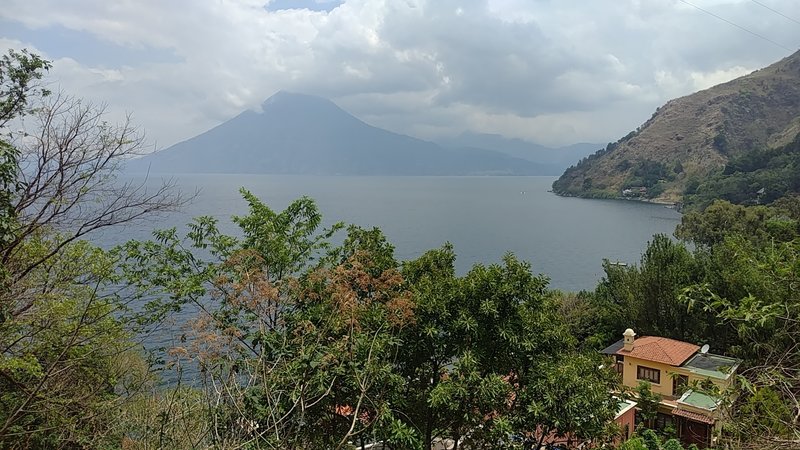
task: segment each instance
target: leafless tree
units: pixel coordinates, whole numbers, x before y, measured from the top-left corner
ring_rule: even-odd
[[[154,214],[175,211],[188,200],[178,192],[172,180],[166,181],[154,189],[147,189],[147,181],[123,180],[119,175],[123,164],[128,160],[144,153],[147,148],[144,135],[133,125],[129,116],[121,124],[111,124],[106,121],[105,106],[92,104],[61,93],[43,98],[41,107],[36,109],[32,117],[33,129],[16,138],[14,144],[20,150],[18,180],[18,189],[13,204],[17,219],[12,240],[1,250],[0,259],[4,265],[13,265],[21,244],[31,236],[44,231],[58,233],[59,239],[45,252],[33,259],[26,259],[23,265],[11,268],[11,284],[17,283],[71,242],[84,237],[91,232],[148,218]]]

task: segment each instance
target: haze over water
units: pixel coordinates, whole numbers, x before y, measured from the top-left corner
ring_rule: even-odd
[[[230,216],[246,213],[248,207],[238,192],[239,187],[246,187],[274,210],[280,211],[296,198],[305,195],[315,199],[323,215],[325,226],[338,221],[382,229],[395,248],[398,260],[412,259],[448,241],[454,245],[459,273],[463,274],[475,263],[497,263],[508,250],[532,264],[534,272],[543,273],[551,278],[551,287],[566,290],[593,289],[602,274],[602,258],[637,264],[648,241],[657,233],[672,234],[681,214],[662,206],[637,202],[594,200],[559,197],[547,191],[555,177],[383,177],[178,174],[173,176],[183,192],[200,191],[196,199],[181,212],[127,228],[122,232],[109,232],[94,238],[104,246],[130,239],[149,239],[153,229],[177,226],[180,230],[191,218],[202,215],[217,216],[224,233],[236,233],[237,229],[230,221]],[[151,175],[150,184],[160,182],[160,175]]]

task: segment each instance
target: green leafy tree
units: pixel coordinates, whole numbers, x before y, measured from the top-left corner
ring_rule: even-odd
[[[649,450],[644,441],[641,437],[636,436],[624,442],[619,446],[619,450]]]
[[[32,105],[36,103],[30,100],[29,96],[40,97],[48,96],[49,92],[41,83],[44,73],[51,68],[51,62],[27,50],[16,51],[12,49],[0,58],[0,128],[4,126],[10,121],[19,116],[29,114]]]
[[[487,445],[508,434],[525,437],[526,445],[547,444],[560,437],[572,436],[576,439],[593,439],[600,436],[617,407],[610,394],[615,379],[609,372],[598,370],[599,360],[576,355],[576,342],[563,321],[559,319],[553,297],[546,292],[547,278],[532,275],[529,265],[507,254],[502,265],[476,266],[462,279],[455,322],[459,345],[475,359],[477,371],[484,377],[505,379],[511,391],[504,402],[496,405],[493,410],[476,429],[482,430],[470,436],[471,445]],[[481,411],[478,406],[466,403],[460,416],[467,417],[470,412]],[[570,395],[569,391],[582,393],[576,396]]]
[[[650,429],[645,429],[641,434],[647,450],[661,450],[661,442],[658,436],[654,431]]]
[[[647,429],[642,432],[640,436],[636,436],[620,445],[618,450],[685,450],[679,440],[673,438],[662,442],[658,435],[653,430]],[[696,449],[696,445],[692,445],[688,449]]]
[[[20,156],[19,150],[7,140],[14,136],[4,128],[9,121],[29,112],[29,95],[44,97],[50,93],[38,83],[46,71],[50,69],[51,63],[34,54],[29,53],[26,49],[20,52],[11,50],[0,59],[0,130],[3,134],[0,140],[0,245],[4,246],[14,239],[13,228],[13,222],[16,216],[16,211],[13,204],[14,198],[20,186],[17,179],[18,173],[18,160]]]
[[[637,413],[641,423],[643,424],[645,428],[651,429],[658,414],[658,407],[662,397],[658,394],[653,392],[650,383],[645,381],[640,381],[636,389]]]
[[[510,445],[515,438],[530,446],[548,444],[565,437],[580,440],[602,439],[617,407],[609,392],[616,386],[616,377],[610,371],[597,369],[602,364],[596,354],[582,355],[576,351],[577,342],[558,312],[556,297],[547,292],[547,278],[531,274],[530,266],[507,254],[502,265],[476,266],[464,277],[455,277],[453,249],[448,244],[404,265],[404,274],[415,299],[415,323],[404,331],[404,355],[399,361],[399,369],[407,381],[403,416],[421,432],[423,447],[428,448],[435,439],[448,439],[456,445],[482,448]]]
[[[787,437],[792,436],[793,411],[789,405],[774,388],[768,386],[755,387],[755,392],[748,395],[738,408],[738,414],[740,418],[739,427],[756,435],[765,436],[772,434]]]
[[[115,316],[120,310],[118,297],[101,293],[113,279],[113,257],[83,241],[65,246],[32,273],[23,286],[15,285],[13,292],[28,297],[25,302],[29,309],[0,323],[0,426],[0,446],[7,448],[56,448],[74,446],[96,446],[112,438],[110,416],[117,407],[117,381],[125,377],[127,368],[120,364],[124,354],[132,350],[134,344],[124,322]],[[27,239],[21,254],[33,259],[52,244],[45,238]]]
[[[731,235],[744,235],[759,243],[766,243],[773,240],[784,241],[791,240],[798,236],[798,224],[796,220],[786,217],[777,209],[764,206],[747,207],[719,200],[714,202],[702,211],[691,211],[685,214],[676,229],[675,234],[678,238],[704,248],[710,248],[722,242],[727,237]]]
[[[638,291],[641,302],[636,312],[638,318],[636,328],[643,334],[671,337],[684,340],[694,340],[697,331],[698,323],[691,320],[691,316],[686,313],[686,307],[679,299],[680,290],[694,281],[696,264],[690,252],[682,245],[674,242],[664,235],[655,235],[642,256],[641,268],[639,272]]]
[[[603,327],[597,325],[602,313],[610,315],[611,311],[602,311],[595,300],[595,293],[591,291],[581,291],[577,293],[572,292],[552,291],[551,295],[558,306],[558,312],[568,327],[570,334],[576,338],[581,348],[595,350],[604,348],[607,341],[613,340],[614,326],[608,326],[608,336],[604,335]]]
[[[610,425],[613,421],[619,402],[609,394],[616,384],[616,374],[603,367],[599,358],[581,355],[576,355],[545,365],[539,365],[536,369],[538,373],[520,380],[520,387],[515,390],[514,408],[510,415],[510,421],[517,430],[524,430],[529,437],[528,448],[540,448],[544,445],[563,440],[570,446],[593,440],[601,442],[609,438],[612,433]]]
[[[458,450],[464,442],[468,446],[479,446],[498,441],[498,435],[510,432],[510,428],[501,426],[505,423],[501,417],[501,411],[511,392],[511,387],[506,379],[497,374],[483,374],[478,361],[472,353],[468,351],[460,355],[454,368],[447,377],[435,386],[431,391],[429,400],[432,408],[442,412],[444,418],[442,427],[446,430],[448,436],[454,443],[454,450]],[[499,425],[502,429],[498,430]]]
[[[662,450],[684,450],[684,449],[680,442],[676,439],[668,439],[662,446]]]
[[[699,311],[689,314],[686,303],[680,298],[684,288],[699,281],[704,274],[706,261],[692,254],[683,243],[674,242],[665,235],[655,235],[642,256],[640,266],[620,266],[606,262],[604,266],[605,276],[598,285],[593,295],[589,297],[590,309],[597,319],[586,333],[597,336],[604,346],[619,339],[622,330],[630,327],[642,335],[653,335],[688,341],[700,341],[708,339],[717,332],[716,321],[714,315]]]
[[[714,257],[719,260],[717,277],[710,282],[693,285],[685,290],[685,299],[693,308],[706,310],[716,314],[723,325],[734,332],[739,341],[729,350],[744,360],[738,372],[740,390],[738,400],[742,407],[735,404],[731,407],[732,422],[730,438],[737,442],[743,441],[753,446],[766,445],[765,442],[788,442],[800,438],[800,431],[796,419],[798,415],[798,370],[800,363],[796,350],[800,342],[800,330],[796,319],[800,314],[800,299],[797,288],[800,257],[800,240],[765,246],[746,237],[733,235],[714,248]],[[755,418],[752,413],[765,407],[770,409],[771,414]]]
[[[415,322],[402,332],[403,350],[399,356],[397,364],[398,371],[406,380],[406,388],[398,404],[402,404],[408,421],[419,429],[423,448],[430,449],[435,438],[441,437],[447,428],[461,430],[461,426],[451,425],[452,414],[447,411],[454,405],[444,400],[454,395],[449,391],[438,390],[436,402],[432,398],[432,392],[444,381],[453,382],[450,372],[451,364],[456,361],[460,345],[455,323],[458,310],[458,297],[459,281],[455,274],[455,256],[452,246],[448,244],[439,249],[430,250],[417,259],[404,263],[402,273],[415,300]],[[474,368],[465,363],[460,368],[460,380],[465,380]]]
[[[787,196],[797,195],[800,191],[800,137],[795,137],[793,141],[783,146],[775,148],[754,148],[740,155],[730,158],[723,170],[706,178],[691,191],[687,190],[684,198],[685,204],[691,208],[703,209],[716,200],[723,200],[742,205],[770,204]]]

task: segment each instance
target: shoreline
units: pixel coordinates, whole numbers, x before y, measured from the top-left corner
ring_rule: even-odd
[[[561,197],[565,197],[589,199],[608,200],[631,201],[654,204],[663,206],[666,208],[673,209],[682,214],[683,205],[682,202],[676,201],[671,201],[660,199],[648,199],[632,197],[618,196],[596,196],[576,195],[565,193],[561,193],[551,189],[547,192],[549,192]]]

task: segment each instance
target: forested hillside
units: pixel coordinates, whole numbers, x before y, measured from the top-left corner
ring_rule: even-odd
[[[788,195],[800,193],[800,134],[791,143],[776,148],[758,149],[752,150],[731,159],[722,170],[702,180],[698,179],[692,180],[686,188],[685,202],[688,207],[703,208],[718,198],[739,204],[770,204]]]
[[[772,65],[726,83],[669,102],[657,109],[650,119],[623,138],[579,162],[567,170],[553,185],[554,192],[563,195],[612,198],[620,197],[626,188],[635,189],[634,196],[672,202],[680,201],[685,191],[707,176],[724,167],[727,162],[746,153],[782,146],[793,141],[799,130],[800,110],[800,53],[796,53]]]

